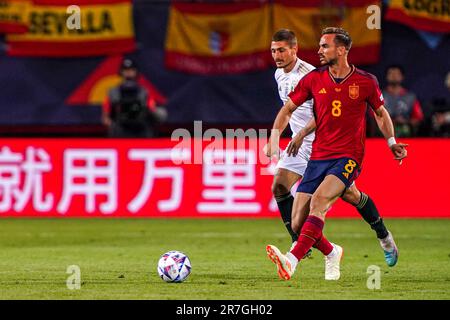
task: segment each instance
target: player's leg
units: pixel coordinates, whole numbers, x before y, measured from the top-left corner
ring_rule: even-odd
[[[289,156],[284,152],[282,157],[277,165],[277,174],[275,178],[282,177],[284,181],[279,181],[282,183],[276,183],[274,180],[273,191],[282,197],[277,199],[279,204],[280,212],[282,214],[283,220],[287,227],[292,239],[292,244],[291,248],[295,246],[298,235],[296,231],[292,231],[292,225],[291,227],[293,200],[290,191],[293,185],[299,180],[301,180],[305,172],[309,159],[310,152],[308,151],[306,146],[302,147],[296,156]],[[309,250],[305,257],[311,256],[313,250]],[[303,221],[301,221],[300,228],[307,216],[308,212],[306,212]],[[284,201],[279,201],[280,200],[286,200]]]
[[[308,193],[301,192],[301,184],[296,195],[296,201],[294,201],[293,216],[292,222],[294,230],[300,226],[299,218],[305,215],[308,208],[307,204],[310,203],[310,213],[303,224],[300,233],[297,244],[291,251],[284,255],[274,246],[270,245],[266,248],[269,257],[274,261],[278,268],[278,273],[281,279],[289,280],[294,272],[299,260],[303,257],[313,245],[317,245],[325,255],[333,257],[333,261],[337,259],[337,277],[335,271],[332,278],[329,276],[326,268],[326,279],[336,280],[340,277],[339,268],[339,262],[342,255],[342,248],[331,244],[324,236],[322,232],[323,228],[325,215],[331,205],[337,200],[344,190],[345,186],[343,182],[335,177],[331,175],[325,178],[311,197]],[[315,214],[311,215],[313,209]],[[332,269],[335,269],[335,262]]]
[[[298,235],[305,222],[308,218],[312,195],[322,181],[325,176],[324,172],[325,172],[328,164],[324,166],[322,162],[312,162],[307,170],[309,157],[309,153],[301,148],[298,159],[296,162],[297,167],[292,167],[299,172],[304,172],[305,177],[302,181],[302,186],[301,190],[306,192],[297,192],[295,197],[293,210],[292,211],[292,216],[293,229]],[[313,245],[325,255],[330,254],[325,247],[318,245],[319,246]],[[307,257],[311,255],[312,251],[310,248],[305,255]],[[291,251],[295,246],[297,242],[294,242]],[[333,164],[333,161],[329,162]]]
[[[292,214],[292,222],[291,224],[293,232],[297,235],[295,242],[294,240],[290,249],[291,251],[295,247],[297,243],[298,235],[301,229],[309,214],[311,195],[305,193],[297,192],[295,196],[293,205]],[[311,249],[306,252],[303,258],[309,258],[313,254]]]
[[[326,213],[331,206],[341,195],[345,188],[345,184],[334,175],[327,175],[323,181],[311,197],[309,217],[306,220],[301,229],[297,245],[291,252],[296,258],[301,257],[314,245],[326,255],[330,254],[333,249],[333,247],[329,241],[324,237],[322,232]]]
[[[290,235],[293,242],[297,241],[298,234],[292,230],[291,224],[292,214],[292,210],[294,199],[290,191],[292,187],[302,176],[294,172],[283,168],[278,168],[274,176],[272,187],[272,192],[276,201],[282,219],[287,230]]]
[[[343,200],[354,206],[362,217],[370,226],[376,233],[378,238],[381,239],[385,238],[388,234],[387,230],[372,199],[366,194],[361,192],[354,183],[351,187],[346,190],[342,197]]]
[[[359,213],[375,232],[385,255],[385,259],[388,266],[394,266],[398,260],[398,250],[392,235],[386,228],[374,202],[369,196],[358,189],[354,183],[345,192],[342,197],[343,200],[353,205]]]
[[[298,189],[301,192],[306,190],[307,193],[313,191],[313,195],[311,199],[310,210],[309,216],[302,227],[297,244],[287,255],[294,270],[299,258],[312,246],[314,246],[324,253],[326,261],[325,275],[325,279],[330,280],[337,280],[340,276],[340,268],[339,266],[343,251],[341,247],[330,243],[323,234],[324,221],[326,213],[332,205],[353,182],[359,174],[359,166],[357,162],[349,158],[342,158],[340,159],[325,161],[310,161],[303,180]],[[308,172],[314,165],[315,169]],[[317,186],[317,181],[321,181],[319,186]]]
[[[347,159],[339,159],[328,161],[310,161],[306,170],[305,175],[297,190],[296,199],[294,202],[292,226],[295,231],[301,228],[301,230],[297,244],[290,252],[284,255],[275,247],[270,245],[266,248],[268,255],[277,265],[280,277],[286,280],[290,279],[298,262],[312,246],[317,243],[317,247],[325,254],[331,254],[335,247],[322,235],[323,221],[321,218],[314,216],[308,216],[302,225],[300,218],[307,216],[308,202],[310,209],[317,210],[316,206],[312,206],[312,200],[317,199],[319,205],[325,195],[330,200],[326,207],[325,213],[331,205],[342,193],[346,185],[341,181],[332,176],[326,177],[328,171],[341,170],[346,160]],[[337,186],[332,184],[338,182]]]
[[[280,250],[276,247],[272,245],[268,245],[266,249],[268,256],[277,266],[279,278],[286,280],[289,280],[294,271],[295,267],[292,266],[290,259],[288,259],[287,255],[282,254]],[[294,232],[300,229],[302,224],[303,224],[301,220],[308,215],[310,203],[311,195],[305,193],[297,192],[295,196],[292,213],[292,225]],[[306,252],[302,257],[304,257],[307,251]]]
[[[300,192],[296,192],[293,206],[292,215],[292,228],[298,235],[300,231],[309,214],[310,204],[312,195],[306,193]]]
[[[340,277],[340,263],[343,253],[343,249],[339,245],[333,244],[323,235],[323,230],[326,214],[332,205],[339,197],[345,189],[347,187],[342,180],[333,175],[328,175],[321,184],[314,194],[311,200],[310,217],[305,223],[305,227],[300,233],[305,235],[305,240],[303,248],[299,246],[297,250],[304,250],[314,241],[313,246],[320,250],[325,255],[325,280],[338,280]]]

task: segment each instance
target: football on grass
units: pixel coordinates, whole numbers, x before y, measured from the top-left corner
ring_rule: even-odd
[[[183,253],[179,251],[170,251],[163,254],[159,260],[157,269],[158,273],[162,280],[169,282],[182,282],[188,277],[191,272],[191,264],[189,258]]]

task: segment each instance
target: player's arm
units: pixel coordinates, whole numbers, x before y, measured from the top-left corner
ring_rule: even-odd
[[[280,110],[274,122],[269,142],[265,148],[265,154],[269,157],[275,156],[279,157],[280,154],[279,149],[279,144],[280,136],[288,124],[293,112],[301,105],[306,101],[312,99],[312,92],[311,88],[312,84],[312,76],[313,72],[311,72],[303,78],[302,78],[293,91],[289,94],[289,98],[282,108]]]
[[[316,124],[314,116],[307,124],[305,127],[300,130],[290,142],[286,150],[288,156],[296,156],[302,144],[305,137],[315,131],[316,127]]]
[[[298,106],[294,104],[294,102],[289,98],[287,102],[283,106],[278,113],[273,125],[269,142],[266,146],[265,154],[269,157],[275,156],[279,159],[279,142],[281,133],[284,131],[288,124],[293,112],[297,109]]]
[[[407,156],[407,152],[406,147],[409,145],[401,143],[397,143],[395,140],[394,128],[392,120],[388,112],[383,105],[375,110],[375,119],[380,130],[385,138],[387,139],[389,147],[394,155],[394,159],[400,161]]]

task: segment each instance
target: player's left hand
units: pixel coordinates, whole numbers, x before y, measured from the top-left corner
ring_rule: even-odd
[[[274,158],[276,159],[274,160],[279,160],[280,156],[280,151],[278,146],[276,145],[272,146],[272,141],[270,141],[263,147],[263,151],[266,156],[271,159]]]
[[[399,163],[401,164],[403,159],[407,157],[407,151],[406,146],[407,148],[408,144],[400,143],[395,143],[397,144],[393,144],[390,148],[392,152],[394,155],[394,159],[401,162]]]

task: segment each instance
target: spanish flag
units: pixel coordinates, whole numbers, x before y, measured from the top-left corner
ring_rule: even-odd
[[[217,4],[205,3],[180,3],[175,2],[171,4],[167,32],[165,50],[165,62],[167,68],[189,73],[209,75],[214,74],[234,74],[263,69],[271,65],[270,46],[271,33],[270,14],[270,7],[267,3],[255,2],[221,3]]]
[[[359,65],[373,64],[378,62],[380,57],[380,51],[381,35],[379,29],[370,29],[368,26],[368,19],[370,15],[367,12],[367,8],[372,5],[378,5],[380,8],[380,1],[368,0],[352,0],[338,1],[308,0],[303,1],[287,0],[277,0],[274,6],[274,24],[275,30],[285,28],[290,29],[296,33],[299,43],[299,57],[312,64],[318,65],[319,61],[317,53],[322,30],[326,27],[341,27],[348,31],[353,40],[353,44],[349,54],[349,61],[354,64]]]
[[[23,33],[27,32],[28,28],[28,11],[31,5],[31,0],[0,0],[0,33],[6,34],[11,33]]]
[[[134,30],[132,16],[132,5],[131,0],[35,0],[28,14],[29,28],[27,33],[19,35],[10,35],[6,37],[9,55],[18,56],[72,57],[109,55],[126,53],[135,50]]]
[[[424,0],[391,0],[386,11],[385,19],[407,25],[408,26],[414,29],[431,32],[450,33],[450,2],[446,0],[422,1]]]

